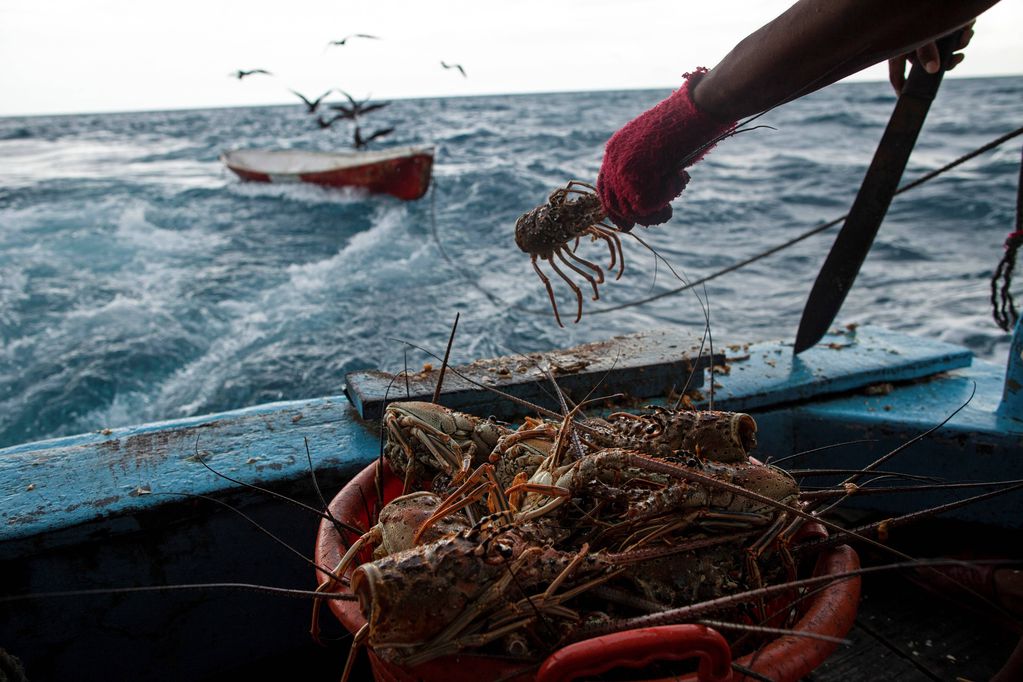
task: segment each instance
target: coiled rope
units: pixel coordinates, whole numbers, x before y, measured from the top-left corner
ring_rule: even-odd
[[[991,298],[994,320],[1003,331],[1009,332],[1015,324],[1019,317],[1010,289],[1018,250],[1023,243],[1023,159],[1021,159],[1019,183],[1017,193],[1017,205],[1015,227],[1015,231],[1009,234],[1004,244],[1005,252],[994,273],[991,284]]]

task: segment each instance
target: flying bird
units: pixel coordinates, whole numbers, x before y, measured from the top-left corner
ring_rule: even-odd
[[[240,80],[248,76],[258,74],[273,75],[272,73],[266,70],[262,69],[254,69],[252,70],[239,70],[233,73],[229,74],[228,73],[229,77],[235,77]]]
[[[448,64],[441,60],[442,67],[446,69],[456,68],[460,72],[463,77],[468,77],[463,67],[459,64]]]
[[[289,90],[301,99],[307,108],[307,113],[311,114],[316,112],[323,99],[331,93],[334,89],[331,89],[323,93],[318,99],[311,101],[299,92],[293,90]]]
[[[355,120],[357,113],[355,110],[342,104],[332,104],[329,105],[331,109],[340,112],[333,120],[344,119]]]
[[[344,91],[337,90],[348,99],[350,106],[339,104],[333,104],[329,105],[331,109],[341,112],[341,117],[354,120],[359,116],[378,109],[388,106],[391,102],[381,102],[367,105],[368,97],[360,102],[355,100],[351,95]]]
[[[362,138],[360,127],[356,125],[354,133],[354,145],[355,149],[363,149],[373,140],[389,134],[394,131],[394,127],[376,130],[367,138]]]
[[[349,39],[354,38],[360,38],[380,40],[377,36],[365,34],[351,34],[339,40],[335,40],[328,42],[328,47],[333,46],[344,46]]]
[[[337,115],[332,118],[328,119],[324,119],[322,115],[318,115],[317,118],[317,123],[321,129],[329,129],[336,121],[346,117],[343,115]]]

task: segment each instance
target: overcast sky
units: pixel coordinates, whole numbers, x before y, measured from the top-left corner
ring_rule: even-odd
[[[790,6],[792,0],[715,0],[706,4],[681,0],[516,0],[498,3],[485,0],[428,1],[424,0],[175,0],[158,4],[149,0],[0,0],[0,115],[200,108],[297,102],[289,88],[314,98],[331,87],[374,99],[504,93],[677,87],[682,73],[698,66],[713,67],[739,40]],[[951,74],[955,77],[1023,74],[1023,2],[1004,0],[980,18],[965,62]],[[265,68],[274,76],[252,76],[241,81],[227,75],[235,70]],[[327,47],[328,42],[353,33],[373,34],[381,40],[353,38],[343,47]],[[879,65],[852,78],[859,80],[883,80],[888,76]],[[441,67],[440,60],[463,65],[468,77]]]

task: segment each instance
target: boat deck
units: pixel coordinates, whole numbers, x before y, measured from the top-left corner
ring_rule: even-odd
[[[987,681],[1004,665],[1023,634],[1023,619],[1013,623],[998,609],[966,595],[954,596],[938,588],[926,589],[912,573],[865,575],[862,597],[856,622],[848,637],[850,644],[839,648],[827,661],[806,679],[815,682],[837,682],[845,680],[861,680],[914,682],[958,680]],[[1005,557],[1007,546],[1018,561],[1021,557],[1021,531],[996,530],[989,527],[935,520],[905,531],[892,544],[917,557]],[[868,550],[859,549],[864,565],[874,565],[887,561]]]

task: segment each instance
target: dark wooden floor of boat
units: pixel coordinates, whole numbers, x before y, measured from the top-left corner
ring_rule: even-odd
[[[804,679],[815,682],[836,682],[843,680],[899,681],[903,682],[969,680],[976,682],[989,680],[1008,658],[1019,639],[1019,635],[998,625],[991,616],[946,601],[897,576],[867,578],[856,624],[848,636],[851,645],[842,647],[817,670]]]
[[[857,621],[848,638],[852,644],[841,647],[830,659],[806,678],[805,682],[893,681],[904,682],[987,681],[1003,666],[1020,639],[1020,633],[1012,630],[995,612],[973,602],[966,603],[942,597],[895,573],[866,575]],[[932,523],[915,529],[912,535],[903,536],[898,548],[914,556],[935,556],[934,546],[947,547],[946,556],[1018,556],[1023,549],[1020,532],[1007,534],[999,530]],[[265,661],[232,675],[232,679],[301,679],[309,681],[337,682],[341,677],[349,641],[336,622],[328,624],[336,640],[324,648],[311,644],[286,659]],[[353,682],[372,679],[368,665],[363,659],[352,677]],[[860,551],[865,564],[875,563],[878,558]]]

